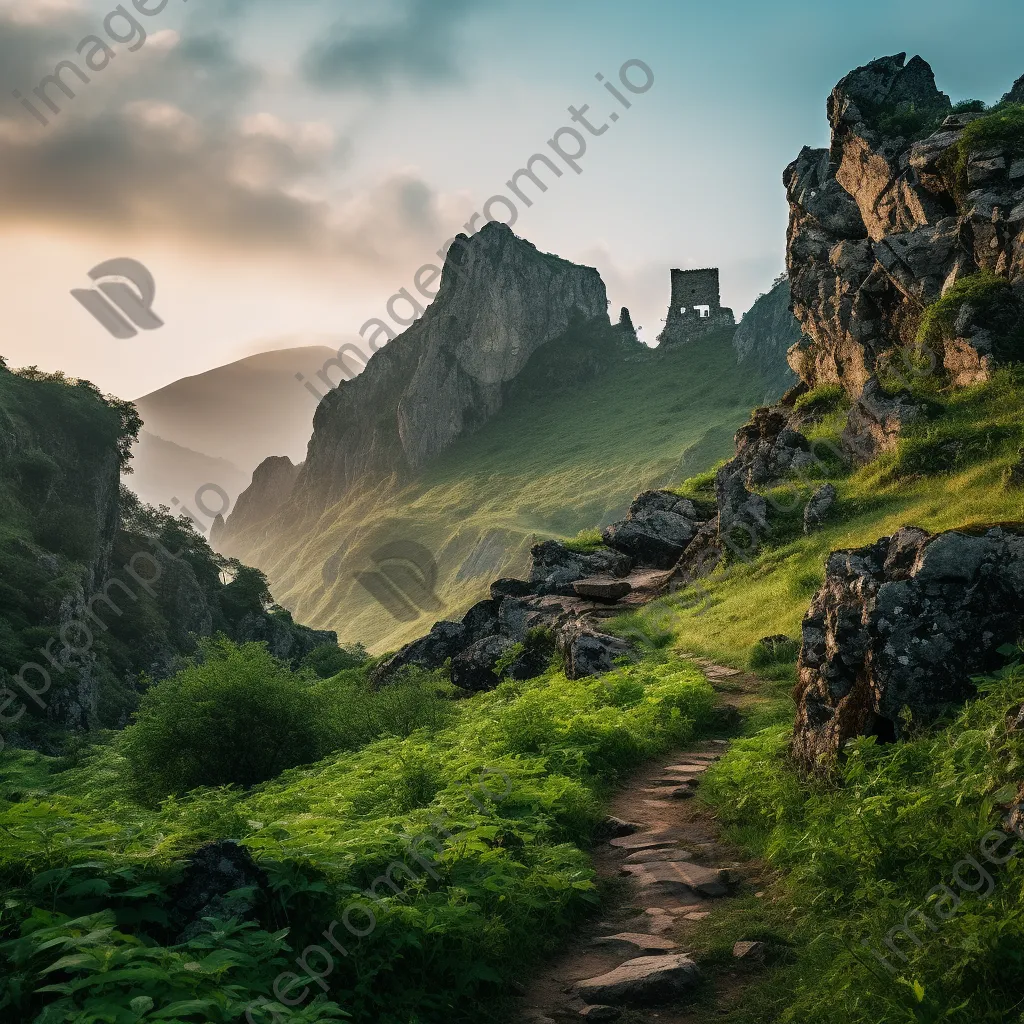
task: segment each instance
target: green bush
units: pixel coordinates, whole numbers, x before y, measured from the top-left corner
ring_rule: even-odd
[[[407,737],[417,730],[438,728],[449,720],[454,709],[452,697],[454,688],[436,674],[411,666],[403,670],[394,681],[378,689],[371,685],[364,672],[351,669],[315,685],[311,691],[330,739],[331,750],[356,750],[381,737]]]
[[[977,309],[979,317],[995,318],[1009,304],[1015,305],[1014,294],[1008,280],[990,271],[983,271],[960,280],[944,295],[925,310],[917,335],[918,348],[940,348],[943,342],[950,340],[955,336],[956,323],[963,307],[968,304]]]
[[[285,769],[317,760],[329,744],[329,733],[307,686],[283,664],[272,657],[263,644],[250,643],[238,647],[221,638],[203,644],[202,658],[168,680],[152,686],[143,696],[134,722],[122,736],[122,749],[141,793],[151,801],[204,786],[238,785],[248,787],[276,776]]]
[[[590,528],[582,530],[573,538],[564,542],[564,546],[571,551],[582,554],[591,554],[605,546],[600,528]]]
[[[331,644],[319,647],[307,654],[300,664],[301,668],[308,669],[321,679],[327,679],[343,671],[361,667],[367,663],[368,655],[362,644],[358,643],[348,649]]]

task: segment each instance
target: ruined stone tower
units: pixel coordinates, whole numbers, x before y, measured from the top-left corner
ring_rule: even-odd
[[[723,328],[735,328],[736,324],[733,310],[721,306],[719,269],[715,268],[693,270],[672,269],[671,274],[671,302],[664,330],[658,339],[661,344],[686,343]]]

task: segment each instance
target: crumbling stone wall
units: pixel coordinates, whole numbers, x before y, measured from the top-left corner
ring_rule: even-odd
[[[721,306],[719,269],[715,268],[692,270],[672,269],[671,274],[672,297],[665,328],[658,341],[669,344],[690,342],[711,332],[736,326],[733,310]]]

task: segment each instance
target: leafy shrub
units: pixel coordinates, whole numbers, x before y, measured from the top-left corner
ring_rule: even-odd
[[[879,108],[874,114],[874,124],[882,134],[889,137],[901,137],[914,141],[928,137],[939,127],[947,115],[947,111],[931,107],[921,108],[912,103]]]
[[[366,664],[368,656],[362,644],[358,643],[348,648],[330,644],[319,647],[307,654],[299,667],[312,671],[318,678],[326,679],[336,675],[340,672],[360,667]]]
[[[331,749],[354,750],[385,736],[405,738],[419,729],[436,729],[449,720],[454,710],[452,701],[453,687],[439,676],[409,665],[388,685],[376,689],[370,684],[364,672],[349,670],[315,685],[310,691],[329,737]]]
[[[170,679],[152,686],[143,696],[133,724],[123,733],[122,748],[141,792],[151,800],[205,786],[235,785],[250,786],[271,778],[287,768],[314,761],[323,753],[329,738],[308,687],[283,664],[272,657],[263,644],[233,645],[224,638],[203,643],[202,658]]]
[[[752,671],[760,671],[777,669],[782,666],[789,666],[795,662],[800,652],[800,641],[784,635],[778,635],[764,638],[753,646],[748,657],[748,665]]]

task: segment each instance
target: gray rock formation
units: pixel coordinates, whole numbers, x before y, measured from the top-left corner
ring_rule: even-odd
[[[843,448],[859,463],[868,463],[880,454],[893,449],[905,427],[920,420],[924,415],[924,408],[907,391],[891,395],[882,388],[876,379],[872,377],[867,382],[862,392],[849,413],[848,420],[841,437]]]
[[[757,368],[767,385],[766,404],[777,400],[799,380],[788,364],[787,355],[790,348],[800,342],[803,336],[801,327],[791,311],[792,296],[788,279],[784,276],[777,281],[768,293],[760,296],[743,318],[734,335],[733,342],[739,363]]]
[[[283,506],[290,496],[301,469],[284,455],[265,459],[254,471],[250,485],[238,498],[227,523],[222,520],[219,526],[211,531],[211,543],[216,546],[227,531],[240,532],[265,520]]]
[[[806,336],[790,350],[789,364],[808,386],[840,382],[855,399],[893,351],[913,346],[922,310],[966,276],[985,269],[1024,286],[1024,164],[1009,146],[968,152],[965,179],[959,179],[955,160],[966,126],[980,114],[951,114],[950,99],[937,89],[931,69],[923,60],[902,55],[880,59],[848,75],[836,88],[827,104],[833,139],[829,150],[804,150],[784,175],[791,211],[787,258],[795,314]],[[974,346],[969,337],[943,339],[935,356],[957,384],[984,378],[993,364],[983,335]],[[908,126],[916,121],[933,133],[915,141]]]
[[[556,640],[557,647],[564,660],[566,677],[576,679],[604,674],[613,670],[620,659],[627,658],[633,653],[631,647],[625,640],[597,631],[579,619],[568,623],[559,630]]]
[[[833,484],[825,484],[814,491],[805,508],[803,520],[805,535],[809,535],[820,529],[827,519],[834,507],[838,498],[838,492]]]
[[[372,356],[366,373],[342,384],[321,402],[298,488],[303,494],[335,499],[355,483],[396,473],[403,476],[420,469],[459,438],[488,421],[502,406],[505,385],[518,375],[537,348],[565,334],[575,322],[601,319],[607,324],[607,295],[598,272],[543,253],[499,223],[491,222],[470,239],[460,235],[447,254],[437,297],[409,329]]]
[[[586,578],[596,576],[611,576],[619,578],[626,576],[633,565],[633,559],[619,551],[600,549],[590,554],[583,554],[571,550],[558,541],[546,541],[534,546],[531,551],[533,562],[530,578],[531,593],[573,595],[575,583]]]
[[[735,434],[736,455],[723,470],[730,474],[739,473],[747,486],[757,487],[805,473],[815,462],[810,443],[802,433],[789,427],[789,412],[778,408],[759,408],[754,411],[750,421]]]
[[[609,547],[625,553],[636,566],[664,569],[668,569],[674,566],[696,534],[700,524],[697,511],[692,502],[666,491],[651,491],[639,495],[633,502],[625,520],[611,525],[603,531],[603,540]]]
[[[976,533],[954,531],[933,536],[916,528],[907,528],[866,548],[834,552],[827,561],[825,583],[815,596],[803,624],[793,754],[804,770],[814,771],[836,759],[849,738],[875,735],[885,742],[905,735],[907,708],[912,722],[927,723],[975,693],[974,676],[995,670],[1003,660],[997,649],[1020,639],[1024,622],[1024,536],[1000,527]]]

